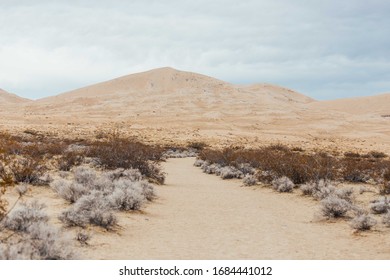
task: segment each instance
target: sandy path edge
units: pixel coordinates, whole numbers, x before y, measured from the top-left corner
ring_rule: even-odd
[[[94,236],[93,246],[82,249],[84,258],[93,259],[390,259],[390,241],[389,234],[373,232],[358,236],[353,234],[347,222],[315,222],[314,215],[319,203],[295,194],[278,194],[267,188],[256,187],[250,188],[240,186],[242,182],[234,180],[223,181],[218,177],[202,173],[200,169],[193,166],[194,158],[170,159],[163,165],[167,175],[166,185],[157,187],[159,198],[145,207],[145,213],[132,214],[120,213],[120,223],[123,227],[119,233],[99,233]]]

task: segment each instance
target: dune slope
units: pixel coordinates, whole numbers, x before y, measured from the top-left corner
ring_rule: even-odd
[[[311,109],[324,110],[332,110],[337,111],[344,112],[357,115],[368,114],[376,116],[381,116],[390,115],[390,93],[382,94],[373,96],[339,99],[335,100],[318,102],[311,104]]]

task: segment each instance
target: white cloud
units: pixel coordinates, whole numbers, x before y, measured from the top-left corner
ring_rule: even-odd
[[[387,1],[373,0],[369,2],[361,0],[329,1],[248,0],[239,2],[230,0],[200,1],[176,0],[162,1],[12,1],[2,0],[0,4],[0,87],[26,97],[35,98],[55,94],[130,73],[163,66],[170,66],[186,70],[198,72],[236,83],[270,82],[293,88],[316,98],[329,98],[372,94],[389,91],[390,55],[389,17],[390,5]]]

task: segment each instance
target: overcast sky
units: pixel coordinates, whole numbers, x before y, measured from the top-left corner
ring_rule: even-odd
[[[204,74],[233,83],[244,84],[267,82],[291,88],[317,99],[330,99],[390,92],[390,0],[328,0],[324,1],[302,0],[188,0],[68,1],[35,1],[0,0],[0,88],[33,99],[56,94],[128,74],[165,66]]]

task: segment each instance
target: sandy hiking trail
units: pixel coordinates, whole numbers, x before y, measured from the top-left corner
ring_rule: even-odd
[[[159,198],[155,202],[148,204],[143,213],[131,214],[121,212],[119,222],[122,228],[118,233],[102,232],[93,234],[91,247],[82,247],[82,257],[90,259],[390,259],[390,239],[388,233],[373,232],[360,235],[353,234],[347,222],[322,222],[317,220],[314,215],[319,203],[302,197],[298,194],[280,194],[264,187],[241,187],[241,180],[221,180],[219,177],[202,173],[201,169],[193,166],[194,158],[185,159],[169,159],[163,166],[167,175],[166,184],[157,188]]]

